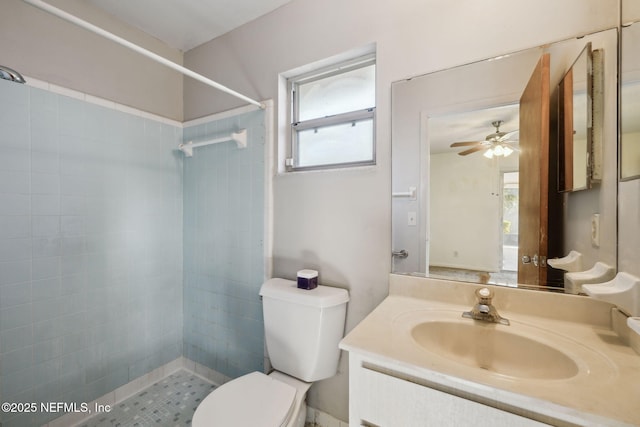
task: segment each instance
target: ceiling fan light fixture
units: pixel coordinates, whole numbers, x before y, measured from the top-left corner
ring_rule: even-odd
[[[484,156],[489,159],[496,157],[506,157],[512,154],[517,148],[511,147],[509,143],[518,142],[509,139],[512,135],[516,134],[518,130],[507,132],[500,131],[500,127],[503,123],[502,119],[491,122],[495,128],[495,132],[486,136],[484,140],[478,141],[459,141],[453,143],[449,146],[453,148],[460,147],[465,147],[464,150],[458,153],[459,155],[464,156],[477,152],[482,151]]]
[[[510,155],[514,152],[514,150],[507,146],[504,146],[503,149],[503,153],[504,157],[506,157]]]
[[[514,151],[513,149],[506,145],[501,144],[497,144],[487,149],[483,154],[484,157],[491,159],[495,156],[496,157],[506,157],[512,154]]]

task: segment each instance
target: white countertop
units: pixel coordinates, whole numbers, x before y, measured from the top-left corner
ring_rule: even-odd
[[[493,287],[495,295],[493,303],[502,317],[509,319],[515,328],[532,324],[544,334],[557,335],[584,363],[576,376],[563,379],[518,378],[498,374],[463,364],[426,350],[416,345],[408,331],[422,313],[438,313],[457,319],[456,313],[469,310],[475,301],[474,290],[482,286],[463,283],[405,276],[392,275],[390,296],[386,299],[343,339],[339,347],[396,368],[400,371],[423,379],[451,393],[472,399],[477,396],[479,400],[504,409],[520,408],[519,413],[542,420],[555,420],[570,424],[587,425],[640,425],[640,356],[611,330],[611,305],[585,297]]]

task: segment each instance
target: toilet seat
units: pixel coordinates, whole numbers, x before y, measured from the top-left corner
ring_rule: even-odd
[[[217,388],[202,401],[195,412],[192,422],[193,427],[230,426],[246,427],[259,426],[281,426],[286,424],[293,410],[296,394],[296,389],[290,385],[274,379],[260,372],[252,372],[229,382]]]

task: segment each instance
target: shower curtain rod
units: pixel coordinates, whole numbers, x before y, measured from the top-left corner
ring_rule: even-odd
[[[101,28],[79,18],[67,12],[53,6],[41,0],[22,0],[25,2],[65,20],[95,33],[143,55],[153,60],[177,71],[185,75],[208,85],[259,107],[265,110],[265,105],[258,101],[254,100],[191,70],[171,61],[159,55],[118,36]]]

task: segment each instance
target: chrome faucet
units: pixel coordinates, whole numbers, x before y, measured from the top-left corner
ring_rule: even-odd
[[[473,308],[469,311],[463,312],[462,317],[506,325],[510,325],[509,320],[501,317],[498,313],[496,309],[491,303],[492,299],[494,295],[493,291],[487,288],[482,288],[475,291],[477,301]]]

